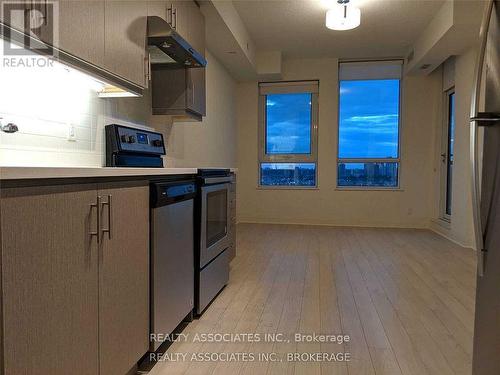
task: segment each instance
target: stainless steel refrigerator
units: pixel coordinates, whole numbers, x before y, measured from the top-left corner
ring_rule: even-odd
[[[474,89],[471,110],[471,153],[473,184],[473,206],[476,241],[478,252],[478,267],[473,359],[473,375],[500,375],[500,369],[500,0],[489,0],[486,6],[480,34],[480,47],[475,76],[476,81]]]

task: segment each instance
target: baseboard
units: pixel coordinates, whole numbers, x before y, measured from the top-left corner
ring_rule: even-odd
[[[411,225],[388,223],[364,223],[358,224],[344,223],[322,222],[310,222],[296,221],[277,219],[267,219],[245,218],[239,218],[237,221],[238,224],[262,224],[285,225],[319,226],[340,227],[347,227],[360,228],[386,228],[409,229],[429,229],[428,225],[423,223],[418,225],[417,224]]]
[[[473,246],[465,244],[449,235],[450,234],[445,233],[436,227],[435,227],[431,225],[428,229],[446,239],[464,248],[468,248],[474,251],[476,251],[477,250],[473,248]]]

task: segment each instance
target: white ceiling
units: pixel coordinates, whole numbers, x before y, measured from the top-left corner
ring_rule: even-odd
[[[333,31],[325,27],[326,2],[335,0],[233,0],[234,5],[258,49],[264,51],[281,50],[285,57],[330,57],[353,58],[392,57],[405,57],[411,46],[446,0],[350,0],[361,9],[361,26],[351,31]]]

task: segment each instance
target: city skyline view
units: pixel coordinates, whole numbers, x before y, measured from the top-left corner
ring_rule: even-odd
[[[396,79],[385,79],[383,80],[344,80],[339,82],[339,100],[338,149],[337,186],[371,186],[394,187],[398,186],[399,163],[372,162],[362,159],[397,159],[399,155],[399,107],[400,81]],[[311,154],[312,93],[285,93],[266,95],[266,128],[265,151],[268,155],[291,154]],[[316,163],[261,163],[261,185],[315,186],[316,182]],[[355,159],[345,163],[343,159]]]

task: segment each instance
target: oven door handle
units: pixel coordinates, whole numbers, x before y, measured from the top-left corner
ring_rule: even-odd
[[[223,177],[208,177],[203,179],[203,182],[206,184],[215,184],[231,182],[233,178],[232,176],[225,176]]]

